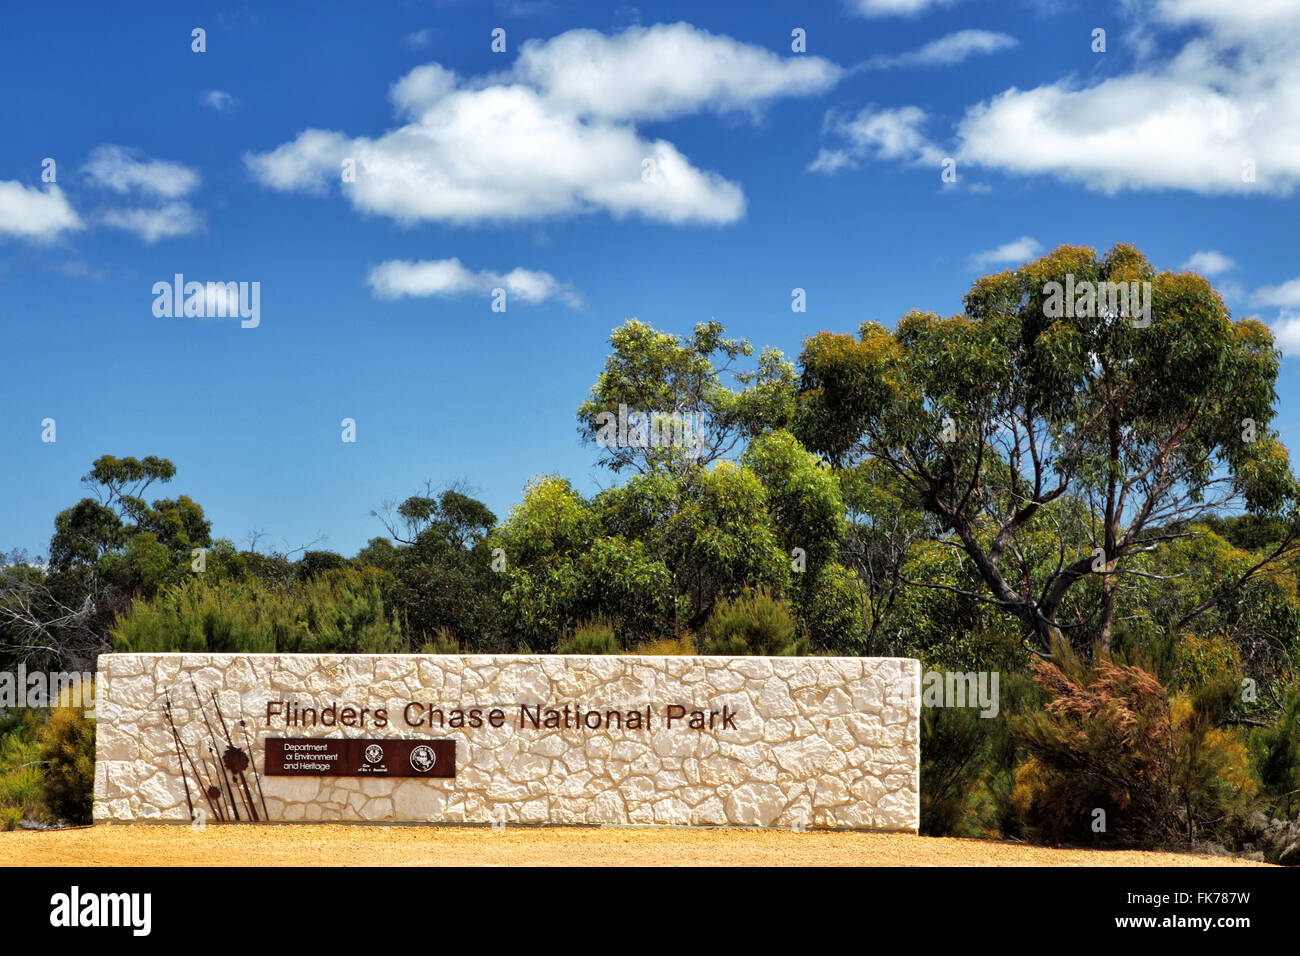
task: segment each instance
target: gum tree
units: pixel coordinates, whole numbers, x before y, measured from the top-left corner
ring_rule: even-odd
[[[535,482],[492,540],[509,558],[503,601],[508,615],[532,643],[546,641],[588,617],[606,617],[624,643],[700,629],[719,601],[762,587],[781,599],[790,597],[805,629],[816,630],[820,645],[857,650],[861,628],[856,579],[835,560],[844,529],[844,509],[834,475],[786,430],[796,406],[797,380],[794,368],[776,349],[765,350],[751,366],[743,361],[754,353],[748,341],[726,338],[719,322],[700,323],[685,339],[631,319],[611,334],[611,353],[577,416],[582,439],[601,448],[599,462],[626,480],[586,500],[556,476]],[[687,443],[659,440],[641,417],[654,414],[692,423]]]
[[[154,456],[138,458],[104,455],[96,459],[82,481],[92,495],[56,515],[48,565],[44,569],[0,572],[0,653],[78,667],[94,659],[108,644],[108,629],[116,614],[126,609],[134,598],[152,596],[164,586],[188,577],[193,548],[211,547],[210,524],[199,505],[186,495],[148,502],[143,495],[152,485],[170,482],[177,470],[171,461]]]
[[[627,470],[642,474],[668,471],[680,475],[740,453],[748,438],[787,423],[793,411],[797,386],[794,368],[776,348],[763,351],[752,368],[740,368],[736,363],[752,355],[753,348],[747,340],[726,338],[720,322],[699,323],[685,340],[633,319],[611,333],[611,350],[603,370],[577,414],[581,439],[601,448],[600,464],[617,473]],[[621,424],[612,429],[602,415],[618,416],[620,404],[631,413],[675,416],[700,425],[700,441],[686,444],[639,445]],[[602,423],[605,438],[619,438],[602,443]]]
[[[923,311],[905,314],[894,331],[866,322],[857,337],[822,332],[805,342],[797,433],[805,445],[841,467],[872,460],[886,467],[938,523],[941,542],[967,554],[984,588],[964,593],[995,604],[1017,617],[1045,652],[1057,638],[1111,642],[1118,596],[1128,575],[1143,575],[1132,559],[1187,534],[1196,519],[1233,508],[1285,519],[1287,532],[1259,561],[1175,623],[1184,626],[1297,545],[1296,490],[1285,449],[1271,427],[1279,356],[1267,327],[1252,319],[1234,321],[1210,282],[1193,273],[1156,272],[1136,249],[1121,243],[1100,259],[1092,249],[1064,246],[1030,264],[977,280],[965,299],[965,313],[945,319]],[[1107,295],[1105,283],[1120,283],[1140,295],[1149,289],[1149,320],[1133,304]],[[954,587],[916,580],[918,586]]]

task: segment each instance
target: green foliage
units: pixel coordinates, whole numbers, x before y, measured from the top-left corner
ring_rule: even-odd
[[[846,530],[844,505],[837,480],[833,472],[813,454],[804,449],[789,431],[776,431],[754,439],[742,457],[742,461],[758,478],[766,492],[767,510],[783,551],[788,554],[796,547],[804,551],[809,569],[815,572],[835,557]]]
[[[1251,677],[1259,687],[1259,702],[1251,715],[1266,718],[1280,711],[1286,688],[1295,677],[1294,663],[1300,651],[1300,604],[1295,561],[1275,563],[1249,574],[1262,556],[1243,550],[1209,529],[1209,523],[1197,523],[1180,528],[1182,536],[1133,566],[1154,578],[1130,578],[1121,597],[1128,643],[1152,652],[1168,643],[1168,670],[1161,679],[1200,681],[1206,668],[1236,677]],[[1238,527],[1217,522],[1225,531]],[[1205,610],[1189,618],[1198,607]]]
[[[618,654],[623,653],[611,624],[608,620],[596,619],[579,625],[571,635],[561,640],[557,653],[566,654]]]
[[[1262,792],[1275,815],[1285,818],[1293,818],[1300,807],[1300,682],[1293,683],[1287,694],[1285,706],[1276,723],[1252,731],[1249,740],[1252,764]]]
[[[1109,647],[1125,577],[1170,539],[1156,524],[1192,521],[1227,502],[1269,519],[1288,519],[1287,549],[1300,545],[1292,518],[1300,495],[1272,423],[1279,358],[1268,329],[1253,319],[1234,322],[1209,282],[1191,273],[1157,273],[1135,248],[1120,243],[1100,258],[1092,249],[1064,246],[1022,267],[979,279],[965,298],[966,313],[946,318],[915,311],[901,317],[894,332],[876,323],[864,323],[857,338],[825,332],[808,339],[800,359],[803,370],[795,433],[805,445],[840,468],[875,459],[899,477],[950,544],[964,550],[979,581],[974,591],[995,601],[1047,650],[1067,632],[1076,647],[1088,647],[1094,637]],[[1149,283],[1151,322],[1132,322],[1109,305],[1057,311],[1051,304],[1063,288],[1099,283]],[[1255,423],[1253,441],[1243,436],[1242,420]]]
[[[672,581],[669,570],[650,553],[650,545],[618,533],[618,522],[601,522],[609,513],[609,501],[597,508],[583,499],[563,479],[549,477],[532,481],[507,521],[498,527],[485,545],[500,548],[508,557],[507,569],[498,576],[503,580],[502,608],[511,629],[534,648],[555,648],[562,635],[583,621],[598,616],[608,619],[618,635],[629,645],[666,632]]]
[[[1063,645],[1056,645],[1055,663],[1034,659],[1036,678],[1052,696],[1044,711],[1018,721],[1016,731],[1030,759],[1019,767],[1013,800],[1037,839],[1052,843],[1064,841],[1149,846],[1188,845],[1200,839],[1229,840],[1251,807],[1256,789],[1241,733],[1216,725],[1231,704],[1236,688],[1229,684],[1171,698],[1153,675],[1137,666],[1114,663],[1104,654],[1088,669]],[[1092,828],[1097,808],[1105,812],[1106,830],[1098,833]]]
[[[734,598],[725,598],[719,601],[700,633],[704,654],[719,655],[795,656],[807,653],[807,644],[797,638],[794,620],[786,604],[771,597],[766,590],[749,590]]]
[[[298,578],[296,564],[288,560],[285,555],[277,553],[266,554],[252,550],[247,550],[239,553],[247,573],[255,581],[266,587],[275,587],[288,585]]]
[[[282,653],[392,653],[407,649],[397,621],[389,617],[382,597],[383,573],[374,571],[339,570],[288,585],[268,588],[254,581],[219,581],[209,584],[198,576],[163,592],[151,600],[137,600],[118,620],[113,631],[115,649],[125,652],[163,652],[188,651]]]
[[[720,462],[711,470],[697,473],[679,500],[679,506],[664,528],[665,563],[692,604],[691,627],[697,626],[710,611],[718,597],[734,596],[746,588],[766,588],[778,593],[788,588],[791,570],[788,556],[782,549],[767,511],[767,493],[757,475],[748,469],[730,462]]]
[[[131,536],[123,552],[105,555],[100,562],[100,572],[103,578],[113,586],[128,594],[147,597],[152,595],[167,584],[180,580],[186,570],[179,566],[176,554],[160,542],[152,532],[143,531]]]
[[[62,706],[53,707],[39,734],[41,758],[44,766],[43,793],[46,805],[53,816],[74,825],[89,824],[92,820],[95,763],[95,722],[85,717],[82,707]]]
[[[389,539],[381,537],[375,537],[370,540],[365,547],[360,550],[354,559],[354,563],[359,567],[371,567],[384,571],[393,571],[398,559],[399,551]]]
[[[483,548],[470,553],[443,552],[435,553],[419,544],[412,548],[403,549],[385,592],[395,613],[400,615],[410,644],[414,646],[438,632],[447,632],[469,652],[481,653],[503,651],[499,599],[500,580],[489,569],[489,556]]]
[[[793,414],[796,386],[793,366],[775,348],[764,351],[753,368],[736,369],[736,360],[752,356],[753,348],[746,340],[726,338],[720,322],[699,323],[685,340],[633,319],[614,331],[610,337],[611,351],[587,401],[578,409],[579,432],[584,441],[595,444],[601,431],[600,416],[604,413],[617,414],[620,403],[633,412],[677,414],[703,424],[699,445],[643,448],[611,445],[603,448],[600,463],[617,473],[630,467],[642,473],[670,472],[679,475],[704,467],[733,450],[744,438],[786,425]],[[724,378],[731,377],[741,388],[731,389]]]
[[[206,556],[206,573],[212,579],[239,579],[251,574],[246,557],[238,551],[231,539],[221,538],[214,541]]]
[[[1241,663],[1240,654],[1236,646],[1226,639],[1188,634],[1177,642],[1175,663],[1176,673],[1176,686],[1186,692],[1198,692],[1206,688],[1224,685],[1241,686]]]
[[[967,824],[968,804],[984,770],[982,763],[988,743],[986,728],[974,708],[923,708],[921,719],[921,832],[930,835],[978,836]]]
[[[867,595],[865,586],[859,577],[839,563],[829,563],[816,570],[806,571],[794,598],[800,634],[809,646],[826,653],[849,656],[866,654],[866,633]]]
[[[1254,552],[1276,545],[1284,540],[1292,527],[1282,518],[1249,514],[1227,516],[1207,515],[1198,522],[1237,548],[1245,551]]]
[[[1017,764],[1023,757],[1012,729],[1020,716],[1041,710],[1043,694],[1031,680],[1021,673],[1000,672],[998,714],[987,718],[974,707],[923,707],[921,718],[921,831],[927,835],[990,838],[1017,837],[1023,835],[1024,823],[1011,800]]]
[[[36,711],[25,709],[0,719],[0,829],[11,830],[22,820],[41,821],[46,817],[40,733],[42,718]]]
[[[337,570],[351,566],[345,557],[334,552],[323,550],[307,550],[297,564],[296,573],[299,578],[311,578],[328,571]]]
[[[438,628],[435,632],[432,640],[424,642],[420,648],[420,653],[427,654],[460,654],[459,644],[450,630],[446,628]]]

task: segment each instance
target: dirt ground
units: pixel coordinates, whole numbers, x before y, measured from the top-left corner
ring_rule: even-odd
[[[767,866],[1220,866],[1261,865],[1227,858],[1189,854],[1044,848],[1004,842],[853,832],[647,828],[510,828],[500,831],[479,827],[305,825],[208,827],[202,832],[182,826],[113,825],[54,831],[19,831],[0,833],[0,866],[278,866],[416,865]]]

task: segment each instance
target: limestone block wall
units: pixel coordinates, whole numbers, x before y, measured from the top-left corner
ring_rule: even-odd
[[[431,822],[488,824],[727,825],[915,831],[919,825],[920,666],[910,659],[621,656],[110,654],[99,658],[97,754],[94,813],[95,822],[190,822],[189,803],[213,823],[202,784],[212,785],[237,807],[251,803],[265,821]],[[265,774],[267,739],[276,738],[455,741],[455,776],[282,776]],[[232,748],[248,755],[251,766],[235,778],[216,764]]]

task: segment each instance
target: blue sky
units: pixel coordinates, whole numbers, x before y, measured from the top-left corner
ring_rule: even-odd
[[[29,4],[8,10],[0,49],[0,295],[6,403],[0,422],[0,549],[45,554],[55,514],[85,494],[78,480],[98,454],[166,456],[179,468],[165,495],[189,494],[205,508],[215,535],[285,549],[312,542],[350,555],[382,529],[369,509],[433,484],[463,479],[503,518],[531,475],[561,472],[588,493],[611,481],[578,439],[574,413],[601,369],[610,331],[631,316],[677,334],[713,317],[758,346],[775,345],[794,358],[808,334],[894,320],[913,307],[953,314],[973,279],[1070,242],[1099,248],[1132,241],[1161,269],[1192,265],[1212,276],[1236,316],[1254,314],[1274,326],[1282,349],[1300,354],[1300,266],[1293,237],[1300,170],[1300,1],[1157,0],[1116,5],[912,0],[728,5],[426,2],[292,5],[90,4],[57,19]],[[154,316],[152,286],[179,273],[191,281],[260,282],[260,321]],[[1278,423],[1287,446],[1300,448],[1296,359],[1282,362]],[[807,312],[790,311],[792,288],[806,289]],[[491,311],[491,288],[506,288],[506,312]],[[357,442],[341,442],[341,419],[356,420]],[[957,182],[940,181],[945,158],[955,159]],[[45,418],[56,419],[57,441],[41,442]],[[806,31],[806,53],[791,51],[794,29]],[[353,160],[357,182],[342,183],[341,162]],[[194,27],[205,29],[205,52],[192,51]],[[490,49],[495,28],[505,30],[505,53]],[[1106,30],[1106,52],[1092,51],[1096,28]],[[42,180],[44,159],[54,159],[55,183]]]

